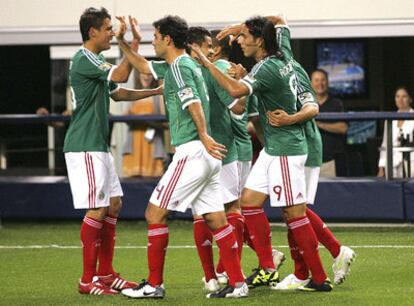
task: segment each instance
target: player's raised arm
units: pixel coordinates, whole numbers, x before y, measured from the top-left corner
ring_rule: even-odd
[[[218,33],[216,37],[217,37],[218,40],[222,40],[224,38],[228,36],[232,36],[237,37],[240,33],[242,29],[242,24],[236,24],[234,25],[228,26],[226,27]]]
[[[271,22],[274,26],[281,25],[287,25],[287,20],[282,13],[277,15],[269,16],[265,16],[265,18]]]
[[[191,44],[193,45],[189,45],[193,51],[197,54],[197,56],[202,64],[209,70],[212,75],[217,81],[221,87],[222,87],[227,91],[229,95],[235,98],[239,98],[250,94],[249,88],[244,84],[234,79],[220,71],[201,51],[199,46],[195,44]]]
[[[117,16],[116,18],[119,20],[120,24],[118,31],[116,33],[116,37],[118,41],[119,46],[131,65],[141,73],[151,74],[151,72],[148,61],[141,55],[135,52],[132,48],[126,41],[124,37],[127,29],[125,17],[121,17]],[[138,27],[136,26],[133,31],[138,31]]]

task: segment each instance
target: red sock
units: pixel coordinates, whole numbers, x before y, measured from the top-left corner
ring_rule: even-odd
[[[216,278],[214,267],[214,262],[212,245],[213,235],[203,218],[198,218],[193,221],[193,228],[194,238],[198,253],[202,266],[205,276],[207,283],[211,279]]]
[[[102,222],[89,217],[85,216],[81,227],[80,236],[82,244],[83,252],[83,274],[81,280],[82,283],[88,283],[92,282],[92,278],[96,275],[96,270],[97,260],[100,242],[100,238],[102,227]]]
[[[307,267],[311,270],[312,278],[316,284],[322,284],[327,277],[325,273],[319,256],[318,247],[318,243],[316,235],[310,223],[309,219],[305,216],[301,217],[295,218],[288,221],[288,225],[293,234],[293,237],[297,244],[299,251],[303,258]]]
[[[306,280],[309,276],[309,272],[305,262],[302,256],[299,251],[299,249],[295,240],[294,239],[292,231],[288,228],[288,234],[287,234],[291,257],[294,261],[294,270],[295,268],[294,274],[298,279],[302,280]]]
[[[240,259],[238,255],[238,248],[237,241],[232,229],[231,225],[228,224],[223,227],[213,231],[214,237],[215,240],[219,249],[220,259],[221,257],[225,270],[229,277],[229,285],[234,286],[238,283],[244,282],[244,277],[242,272],[240,263]]]
[[[149,270],[148,283],[153,286],[157,286],[163,284],[163,271],[165,259],[166,251],[168,244],[169,237],[168,226],[163,224],[155,224],[151,225],[148,225],[148,250],[147,248]]]
[[[253,243],[250,236],[246,222],[244,224],[244,243],[245,243],[254,251],[255,251]]]
[[[103,222],[103,227],[101,233],[101,244],[98,255],[98,260],[99,264],[98,273],[99,276],[106,276],[111,274],[115,274],[112,264],[113,263],[114,249],[116,237],[116,229],[117,217],[109,215],[107,215]]]
[[[310,221],[319,242],[326,247],[331,254],[334,259],[339,255],[340,251],[340,244],[333,234],[327,226],[316,213],[311,210],[307,207],[306,214]]]
[[[230,213],[228,214],[227,215],[227,219],[228,223],[232,226],[234,234],[236,238],[238,245],[238,250],[239,258],[241,259],[244,237],[244,219],[242,215],[237,213]],[[220,256],[219,261],[216,270],[219,274],[224,272],[224,265],[223,265],[221,257]]]
[[[270,225],[266,216],[262,208],[252,207],[243,207],[242,212],[245,219],[246,224],[257,255],[259,259],[259,264],[262,269],[275,269],[272,256],[271,235]]]

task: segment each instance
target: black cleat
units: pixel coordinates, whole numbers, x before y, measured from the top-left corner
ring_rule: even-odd
[[[249,289],[246,283],[243,283],[242,286],[241,286],[237,288],[230,285],[227,286],[215,292],[207,294],[206,298],[240,298],[247,297],[249,292]]]
[[[275,286],[279,281],[279,273],[276,271],[266,271],[262,269],[258,268],[251,271],[253,271],[253,272],[250,276],[246,278],[246,282],[249,288],[253,288],[261,286]]]
[[[299,287],[298,290],[308,292],[328,292],[332,290],[333,288],[333,286],[329,278],[328,278],[321,284],[317,284],[312,280],[306,285]]]

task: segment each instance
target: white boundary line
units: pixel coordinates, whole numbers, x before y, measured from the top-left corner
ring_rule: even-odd
[[[81,249],[81,246],[71,246],[57,245],[54,244],[50,245],[0,245],[0,250],[9,249]],[[354,248],[383,249],[389,248],[396,249],[414,249],[414,245],[351,245],[348,247]],[[147,249],[147,246],[136,246],[133,245],[129,246],[116,246],[115,249]],[[168,246],[169,249],[193,249],[196,247],[193,245],[188,245],[176,246]],[[275,248],[287,248],[290,246],[284,245],[276,245]],[[248,245],[243,247],[248,248]],[[212,246],[215,248],[217,246]]]

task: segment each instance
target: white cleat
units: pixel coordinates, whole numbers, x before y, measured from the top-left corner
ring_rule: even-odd
[[[228,283],[228,276],[226,272],[225,271],[222,273],[216,273],[218,282],[221,285],[227,285]]]
[[[249,289],[246,283],[243,283],[242,285],[238,287],[234,287],[229,285],[215,292],[207,294],[206,298],[242,298],[247,297],[249,293]]]
[[[130,298],[134,298],[138,299],[143,298],[164,298],[165,292],[164,286],[162,285],[154,287],[151,285],[145,280],[143,280],[139,285],[134,288],[130,288],[122,290],[121,293],[126,296]]]
[[[205,281],[205,277],[203,277],[202,280],[204,284],[204,289],[209,292],[214,292],[220,289],[220,287],[219,283],[217,279],[211,279],[207,282]]]
[[[273,261],[276,270],[279,270],[286,258],[284,254],[276,249],[272,249],[272,253]]]
[[[348,276],[349,275],[351,270],[350,268],[351,264],[355,261],[356,255],[356,253],[350,248],[345,246],[341,246],[339,255],[335,258],[332,267],[334,274],[334,284],[337,285],[341,284]]]
[[[272,289],[275,290],[295,290],[302,286],[306,286],[309,283],[310,279],[302,280],[298,279],[294,274],[287,275],[281,282],[277,283],[277,285],[269,287]]]

